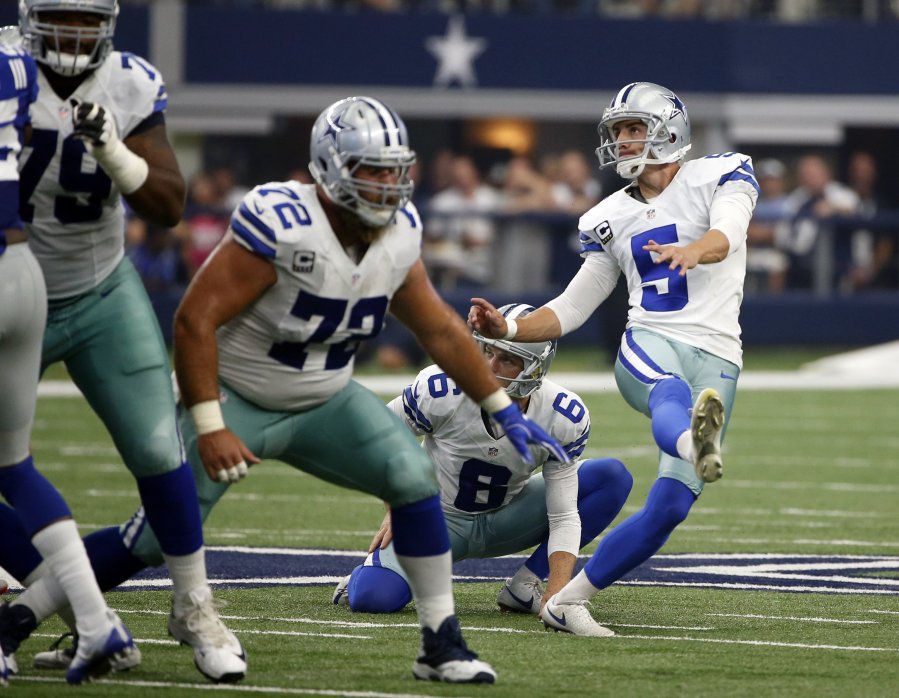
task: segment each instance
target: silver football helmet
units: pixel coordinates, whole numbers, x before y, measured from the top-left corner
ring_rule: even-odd
[[[476,340],[483,345],[488,345],[522,358],[524,362],[523,370],[516,378],[512,379],[496,376],[499,381],[506,384],[504,389],[512,398],[524,398],[539,388],[550,367],[557,350],[557,340],[548,340],[536,342],[518,342],[507,340],[486,338],[476,331],[472,333]],[[497,309],[506,318],[514,320],[528,315],[534,311],[535,307],[525,304],[508,304]]]
[[[117,0],[19,0],[19,25],[26,49],[35,60],[46,65],[59,75],[74,76],[99,67],[110,53],[119,8]],[[70,26],[53,22],[53,14],[58,12],[74,12],[100,15],[100,26]]]
[[[663,164],[682,160],[691,146],[691,128],[686,106],[671,90],[653,83],[637,82],[623,87],[604,111],[598,126],[598,130],[601,140],[596,152],[601,168],[614,164],[619,175],[629,180],[639,176],[647,164]],[[625,120],[640,120],[648,126],[645,140],[617,141],[612,127],[617,123]],[[639,155],[621,158],[619,154],[619,146],[624,143],[643,145],[643,150]]]
[[[328,198],[336,204],[355,213],[368,227],[382,227],[390,223],[398,210],[408,202],[412,195],[414,184],[410,177],[409,170],[416,160],[416,153],[409,148],[406,125],[394,111],[378,100],[362,96],[355,96],[338,101],[323,111],[314,123],[311,134],[309,170]],[[358,169],[363,165],[395,170],[395,181],[377,181],[356,176]]]

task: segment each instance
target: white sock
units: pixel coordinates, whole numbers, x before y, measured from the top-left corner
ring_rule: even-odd
[[[42,560],[40,564],[22,581],[23,586],[27,588],[33,585],[38,580],[47,575],[52,575],[52,572],[46,562]]]
[[[692,434],[690,430],[685,430],[678,438],[676,444],[676,448],[680,458],[690,463],[694,463],[695,459],[695,453],[693,443]]]
[[[454,603],[452,591],[452,566],[451,553],[448,551],[440,555],[419,557],[397,555],[397,560],[407,576],[415,603],[421,627],[427,627],[436,632],[445,619],[454,614]]]
[[[189,599],[189,594],[194,591],[202,590],[208,588],[208,584],[205,563],[205,550],[202,546],[196,551],[187,555],[179,556],[168,555],[164,556],[173,583],[174,597],[174,608],[178,613],[186,606],[193,605]]]
[[[34,582],[21,594],[17,598],[13,603],[26,605],[34,614],[39,623],[57,612],[60,608],[68,605],[69,601],[63,588],[52,574],[47,574]]]
[[[515,574],[511,579],[510,584],[517,584],[538,583],[542,581],[541,579],[525,566],[519,568]]]
[[[50,525],[33,536],[32,542],[52,571],[55,578],[75,612],[78,631],[80,636],[90,638],[100,634],[110,625],[106,615],[107,606],[92,569],[83,543],[73,519],[66,519]]]
[[[553,602],[557,604],[572,603],[588,600],[599,591],[588,579],[586,573],[582,570],[559,591],[553,598]]]

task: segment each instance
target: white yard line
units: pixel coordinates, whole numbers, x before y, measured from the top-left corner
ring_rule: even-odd
[[[706,616],[715,617],[727,617],[772,620],[784,620],[806,622],[843,624],[877,624],[879,621],[865,620],[853,620],[807,617],[777,616],[750,614],[705,613]]]

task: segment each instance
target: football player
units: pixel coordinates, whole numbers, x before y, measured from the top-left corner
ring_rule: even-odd
[[[561,463],[544,449],[534,449],[534,463],[523,464],[495,423],[436,366],[427,367],[389,406],[423,442],[424,448],[436,465],[442,504],[449,529],[453,560],[504,556],[538,545],[537,549],[500,591],[496,603],[505,610],[538,614],[543,602],[570,580],[579,549],[594,539],[616,517],[631,490],[632,478],[622,462],[614,459],[577,460],[585,449],[591,426],[587,407],[577,394],[544,378],[556,353],[555,339],[524,344],[475,335],[493,372],[524,413],[547,427],[547,431],[563,445],[573,463]],[[389,515],[372,542],[367,559],[336,587],[333,603],[349,605],[353,612],[397,612],[411,600],[408,584],[394,554]],[[511,304],[498,309],[507,318],[523,318],[535,309],[525,304]],[[580,606],[583,624],[592,624],[595,636],[614,634],[596,623],[584,606]],[[548,576],[545,594],[541,583]],[[533,472],[542,465],[541,475]]]
[[[146,516],[158,538],[173,581],[174,597],[167,628],[178,641],[192,646],[197,669],[214,681],[234,681],[246,675],[246,659],[242,645],[219,619],[206,576],[201,521],[193,475],[178,433],[166,348],[143,284],[124,252],[122,196],[139,216],[170,227],[181,218],[185,186],[165,130],[166,89],[158,70],[139,56],[114,51],[112,43],[119,6],[116,0],[20,0],[19,21],[24,47],[39,65],[39,95],[32,107],[33,131],[21,169],[20,200],[29,246],[43,269],[49,304],[40,369],[63,360],[75,383],[107,427],[127,467],[135,477]],[[93,538],[86,543],[103,587],[104,564],[98,564],[92,546],[103,541]],[[30,599],[37,619],[47,614],[37,598]],[[36,566],[23,552],[14,565]]]
[[[523,459],[532,460],[529,442],[549,451],[562,464],[570,459],[559,443],[521,413],[488,369],[464,323],[434,291],[420,258],[421,220],[410,199],[414,188],[408,172],[415,160],[402,119],[379,100],[353,96],[330,105],[315,121],[310,142],[312,185],[291,181],[256,186],[234,211],[228,233],[190,285],[175,317],[175,369],[182,396],[181,428],[194,469],[204,518],[228,488],[262,459],[277,459],[328,481],[378,496],[389,504],[397,558],[410,581],[422,629],[421,653],[413,664],[414,677],[458,683],[493,683],[496,672],[466,647],[454,611],[449,543],[433,465],[401,421],[372,393],[352,380],[353,358],[359,343],[378,334],[388,310],[407,326],[457,385],[493,416]],[[130,568],[161,564],[158,542],[140,510],[126,525],[102,533],[117,538],[103,559],[106,583]]]
[[[141,659],[130,633],[113,611],[109,610],[98,586],[69,507],[54,486],[36,470],[28,447],[35,411],[42,339],[46,317],[46,291],[40,266],[28,247],[19,213],[19,180],[16,159],[30,131],[29,108],[37,96],[37,66],[21,48],[6,44],[12,32],[6,29],[0,31],[0,234],[0,366],[0,492],[19,517],[25,536],[44,559],[46,572],[55,576],[76,615],[78,633],[83,639],[65,678],[75,685],[94,675],[135,666]],[[12,651],[21,625],[29,621],[30,611],[22,605],[0,603],[0,684],[6,685],[9,674],[18,671]],[[5,531],[0,548],[10,543]]]
[[[619,388],[627,403],[651,418],[653,438],[660,449],[659,473],[643,508],[606,536],[583,570],[544,606],[540,616],[549,627],[586,635],[570,611],[657,552],[687,514],[706,484],[722,477],[721,441],[732,407],[742,363],[739,318],[746,264],[746,232],[759,191],[749,156],[731,151],[684,162],[692,140],[686,106],[672,91],[654,83],[638,82],[623,87],[605,110],[598,128],[601,138],[597,153],[601,167],[614,165],[620,176],[633,181],[582,216],[579,225],[584,263],[563,294],[521,320],[508,320],[483,298],[473,298],[468,324],[485,336],[527,342],[553,339],[579,327],[610,294],[622,270],[626,276],[630,308],[614,371]]]

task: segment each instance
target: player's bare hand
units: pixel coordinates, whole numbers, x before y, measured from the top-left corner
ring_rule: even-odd
[[[467,321],[469,327],[487,338],[503,338],[508,330],[506,320],[491,303],[481,298],[472,298]]]
[[[668,245],[661,245],[651,239],[647,244],[643,246],[643,250],[648,251],[657,255],[653,262],[656,264],[667,263],[670,270],[674,270],[679,269],[679,275],[684,276],[688,270],[698,266],[700,259],[700,254],[693,245],[680,246]]]
[[[373,552],[378,548],[382,549],[386,548],[392,539],[392,535],[391,516],[389,511],[388,511],[378,531],[373,538],[368,550],[369,554]]]
[[[227,429],[222,429],[198,436],[198,449],[201,460],[206,471],[211,480],[222,483],[232,483],[238,481],[247,475],[248,469],[248,464],[256,464],[260,461],[233,432]]]

